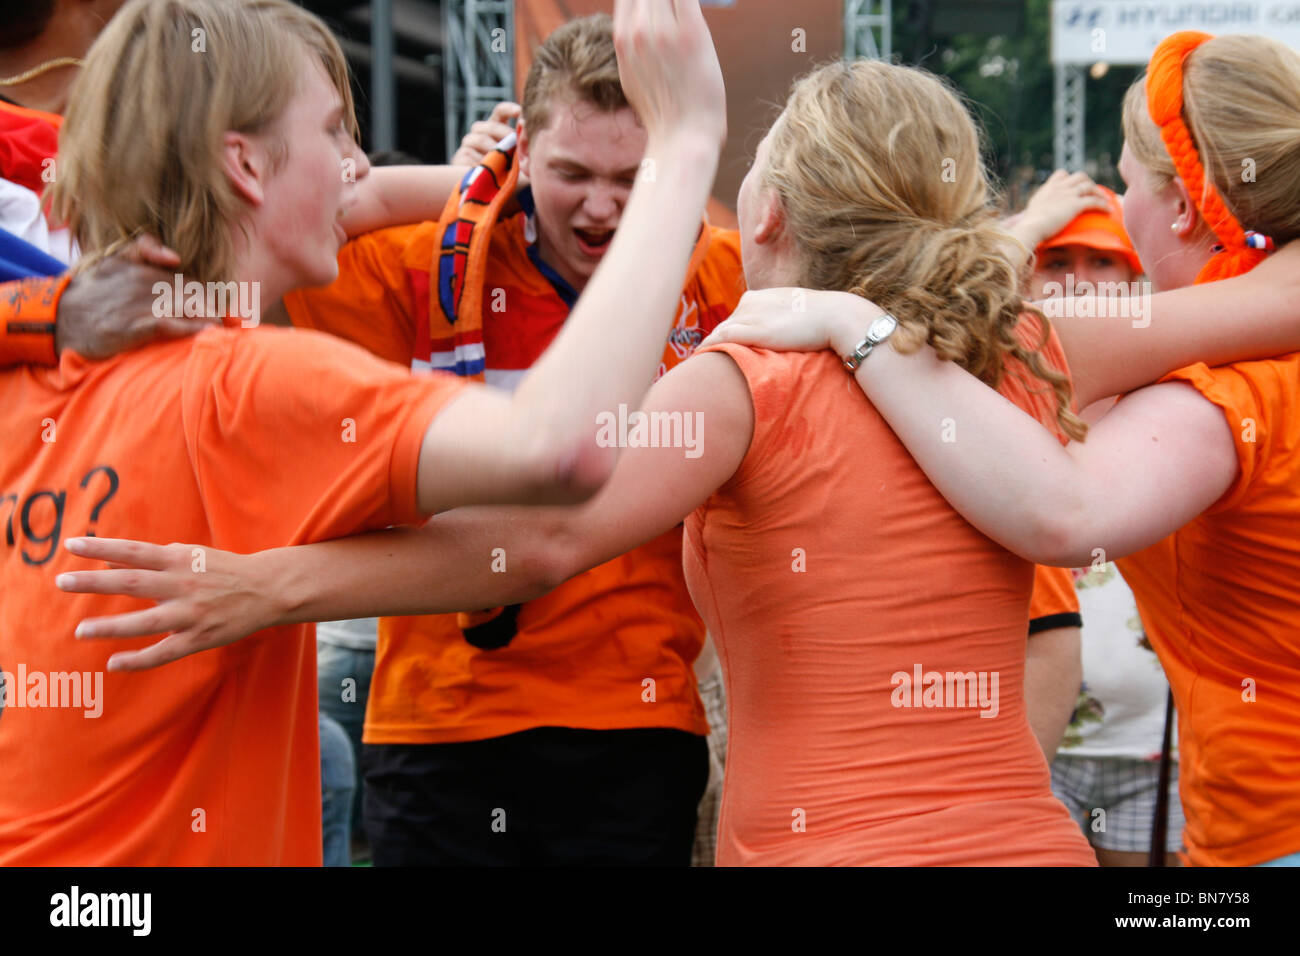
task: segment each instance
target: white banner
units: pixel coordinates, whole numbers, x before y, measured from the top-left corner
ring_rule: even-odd
[[[1300,0],[1125,0],[1052,0],[1052,63],[1089,64],[1103,61],[1114,64],[1146,64],[1162,38],[1182,30],[1198,30],[1212,34],[1245,33],[1266,35],[1300,50]]]

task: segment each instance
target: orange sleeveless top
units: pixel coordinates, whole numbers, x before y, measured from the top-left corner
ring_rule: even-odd
[[[1048,767],[1028,723],[1022,690],[1033,567],[987,539],[949,506],[831,353],[777,353],[723,344],[748,381],[755,409],[754,438],[737,473],[687,519],[683,561],[691,593],[716,642],[725,673],[729,710],[729,743],[717,856],[720,865],[1096,865],[1082,830],[1050,791]],[[1041,418],[1053,408],[1049,390],[1033,394],[1009,374],[1001,393]],[[1045,356],[1066,367],[1054,338]],[[959,420],[934,423],[961,438]]]

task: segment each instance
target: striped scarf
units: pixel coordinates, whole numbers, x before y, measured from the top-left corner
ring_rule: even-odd
[[[482,327],[482,298],[492,228],[505,204],[513,197],[517,181],[516,136],[512,133],[493,148],[479,165],[468,171],[447,203],[440,220],[431,281],[428,325],[418,329],[412,366],[413,371],[441,370],[482,380],[485,367]]]

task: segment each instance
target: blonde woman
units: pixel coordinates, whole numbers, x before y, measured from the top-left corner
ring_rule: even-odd
[[[174,633],[116,655],[110,666],[143,669],[233,641],[267,624],[384,613],[429,613],[526,600],[686,519],[686,563],[692,594],[717,643],[731,705],[728,764],[718,848],[718,864],[1093,864],[1087,841],[1048,788],[1048,769],[1026,719],[1021,692],[1031,568],[969,526],[940,498],[873,407],[851,386],[837,356],[768,353],[730,345],[691,358],[654,385],[641,412],[610,408],[593,423],[603,440],[628,446],[608,486],[577,509],[469,509],[437,517],[424,527],[242,556],[208,551],[205,575],[191,573],[187,547],[85,538],[73,543],[79,553],[130,565],[130,569],[72,573],[60,584],[68,590],[123,592],[162,603],[110,620],[82,622],[83,637]],[[996,227],[975,127],[957,98],[924,72],[875,62],[831,65],[802,80],[759,151],[738,197],[747,282],[758,289],[795,283],[863,292],[895,303],[900,338],[931,342],[1042,418],[1078,435],[1062,376],[1048,368],[1062,357],[1050,339],[1040,356],[1021,343],[1040,338],[1017,295],[1026,253]],[[1151,326],[1134,330],[1131,319],[1070,327],[1075,340],[1096,338],[1083,377],[1112,392],[1150,381],[1197,356],[1229,358],[1236,347],[1267,349],[1288,338],[1300,345],[1300,320],[1276,327],[1291,305],[1247,275],[1216,290],[1154,298]],[[760,293],[816,327],[820,300],[784,289]],[[1224,344],[1223,303],[1248,295],[1260,303],[1258,317],[1225,320],[1236,337]],[[657,687],[650,675],[624,689],[654,707]],[[1167,321],[1171,308],[1189,317],[1177,330]],[[1057,448],[1055,437],[1033,422],[1034,435]],[[935,158],[930,176],[918,169],[918,156]]]
[[[617,31],[622,81],[646,128],[655,175],[633,189],[618,236],[563,333],[511,396],[444,377],[417,377],[328,336],[297,330],[224,328],[93,362],[66,352],[59,367],[0,372],[0,421],[10,445],[0,475],[9,522],[0,564],[0,670],[7,672],[0,732],[0,864],[320,864],[322,847],[314,644],[310,628],[289,627],[125,687],[122,675],[103,673],[103,650],[63,639],[87,612],[122,610],[131,602],[94,597],[52,602],[57,574],[71,567],[59,541],[65,532],[138,533],[193,541],[192,568],[204,568],[207,547],[250,550],[405,522],[468,503],[584,500],[608,477],[618,450],[595,444],[587,423],[609,403],[637,402],[657,366],[725,129],[721,73],[695,0],[632,0],[620,6]],[[283,0],[135,0],[108,24],[89,54],[64,125],[53,201],[89,258],[147,231],[175,250],[188,279],[255,289],[267,306],[294,288],[332,281],[344,232],[339,223],[368,167],[357,146],[345,61],[336,40],[316,17]],[[678,95],[684,75],[692,95]]]
[[[945,496],[981,530],[1024,557],[1050,564],[1077,565],[1131,555],[1119,565],[1136,596],[1146,630],[1170,680],[1179,714],[1181,785],[1189,862],[1200,865],[1300,865],[1300,593],[1300,355],[1295,337],[1299,248],[1270,252],[1300,236],[1300,54],[1269,38],[1184,33],[1165,39],[1124,102],[1125,224],[1157,290],[1182,289],[1180,302],[1219,301],[1223,361],[1276,353],[1277,358],[1212,367],[1191,363],[1121,401],[1092,430],[1086,442],[1061,449],[1029,420],[928,348],[907,356],[887,347],[862,364],[857,381]],[[783,303],[750,301],[748,314],[721,337],[782,347],[851,347],[880,311],[849,296],[810,305],[819,319],[792,322]],[[952,415],[961,440],[940,445],[933,422]],[[1069,353],[1073,366],[1096,369],[1095,341]],[[1126,339],[1133,354],[1150,344],[1150,337],[1135,329]],[[1090,387],[1094,399],[1124,388]],[[1246,318],[1258,324],[1259,336],[1241,329]]]

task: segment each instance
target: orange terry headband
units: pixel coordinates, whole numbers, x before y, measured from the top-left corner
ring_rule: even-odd
[[[1150,61],[1146,79],[1146,91],[1149,114],[1160,130],[1162,139],[1178,173],[1201,215],[1219,240],[1222,247],[1203,268],[1195,280],[1198,284],[1243,274],[1263,260],[1273,243],[1265,237],[1246,232],[1224,203],[1211,179],[1207,177],[1195,144],[1183,118],[1183,71],[1186,58],[1212,35],[1195,31],[1183,31],[1169,36],[1159,44]]]

